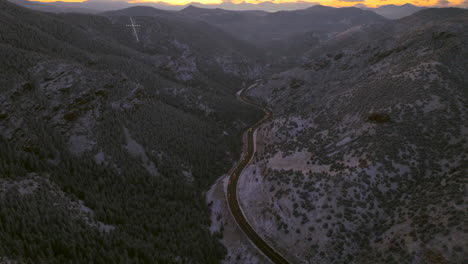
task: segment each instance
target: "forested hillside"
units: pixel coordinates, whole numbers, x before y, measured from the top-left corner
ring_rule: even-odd
[[[226,171],[239,154],[239,132],[262,114],[239,103],[235,98],[235,90],[258,66],[254,55],[247,53],[248,45],[232,39],[218,30],[153,18],[135,18],[142,26],[140,43],[136,42],[129,28],[123,26],[129,23],[128,17],[110,18],[92,15],[39,13],[0,1],[0,163],[0,261],[28,263],[217,263],[223,258],[225,249],[209,231],[209,211],[202,194],[213,180]],[[217,71],[210,71],[208,65],[229,65]]]

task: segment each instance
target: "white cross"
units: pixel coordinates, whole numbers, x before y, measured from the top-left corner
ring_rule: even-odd
[[[139,42],[139,38],[136,30],[136,27],[140,27],[142,25],[139,25],[135,24],[133,19],[131,16],[130,19],[131,24],[130,25],[126,25],[124,26],[131,27],[132,27],[133,31],[134,34],[137,42]]]

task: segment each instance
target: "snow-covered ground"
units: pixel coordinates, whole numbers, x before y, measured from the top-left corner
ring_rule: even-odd
[[[227,248],[227,254],[223,264],[267,264],[270,262],[255,248],[252,245],[236,224],[229,210],[225,196],[228,179],[228,175],[222,175],[212,186],[206,194],[206,200],[211,208],[211,221],[210,232],[221,234],[220,242]]]

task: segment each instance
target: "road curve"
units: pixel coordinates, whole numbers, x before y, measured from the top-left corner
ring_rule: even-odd
[[[265,116],[247,130],[247,150],[244,155],[238,163],[231,171],[227,188],[227,201],[229,209],[237,224],[243,232],[248,238],[263,254],[269,258],[272,263],[279,264],[290,264],[287,260],[276,251],[259,235],[256,232],[248,222],[240,207],[240,204],[238,200],[237,190],[237,186],[241,172],[245,169],[252,159],[254,155],[255,144],[254,139],[254,131],[260,126],[271,119],[272,111],[255,102],[247,98],[244,94],[246,89],[244,89],[239,95],[239,100],[245,103],[261,109],[265,112]]]

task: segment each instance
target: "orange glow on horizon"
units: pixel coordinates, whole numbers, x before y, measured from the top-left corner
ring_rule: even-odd
[[[46,2],[44,3],[58,2],[57,0],[29,0],[27,1],[38,2]],[[76,2],[80,3],[82,2],[86,2],[86,0],[60,0],[60,2]]]
[[[162,3],[172,5],[185,5],[194,2],[205,4],[220,4],[227,1],[237,4],[246,3],[256,4],[269,1],[277,4],[282,3],[305,3],[303,2],[319,3],[324,6],[341,7],[346,7],[353,6],[357,4],[363,4],[369,7],[377,7],[383,5],[402,5],[407,3],[419,6],[461,6],[462,4],[467,2],[467,0],[412,0],[357,0],[121,0],[130,3]],[[59,0],[63,2],[85,2],[88,0]],[[55,2],[58,0],[33,0],[31,1],[46,2]],[[100,2],[115,2],[120,0],[102,0]],[[443,5],[438,4],[448,2]]]

